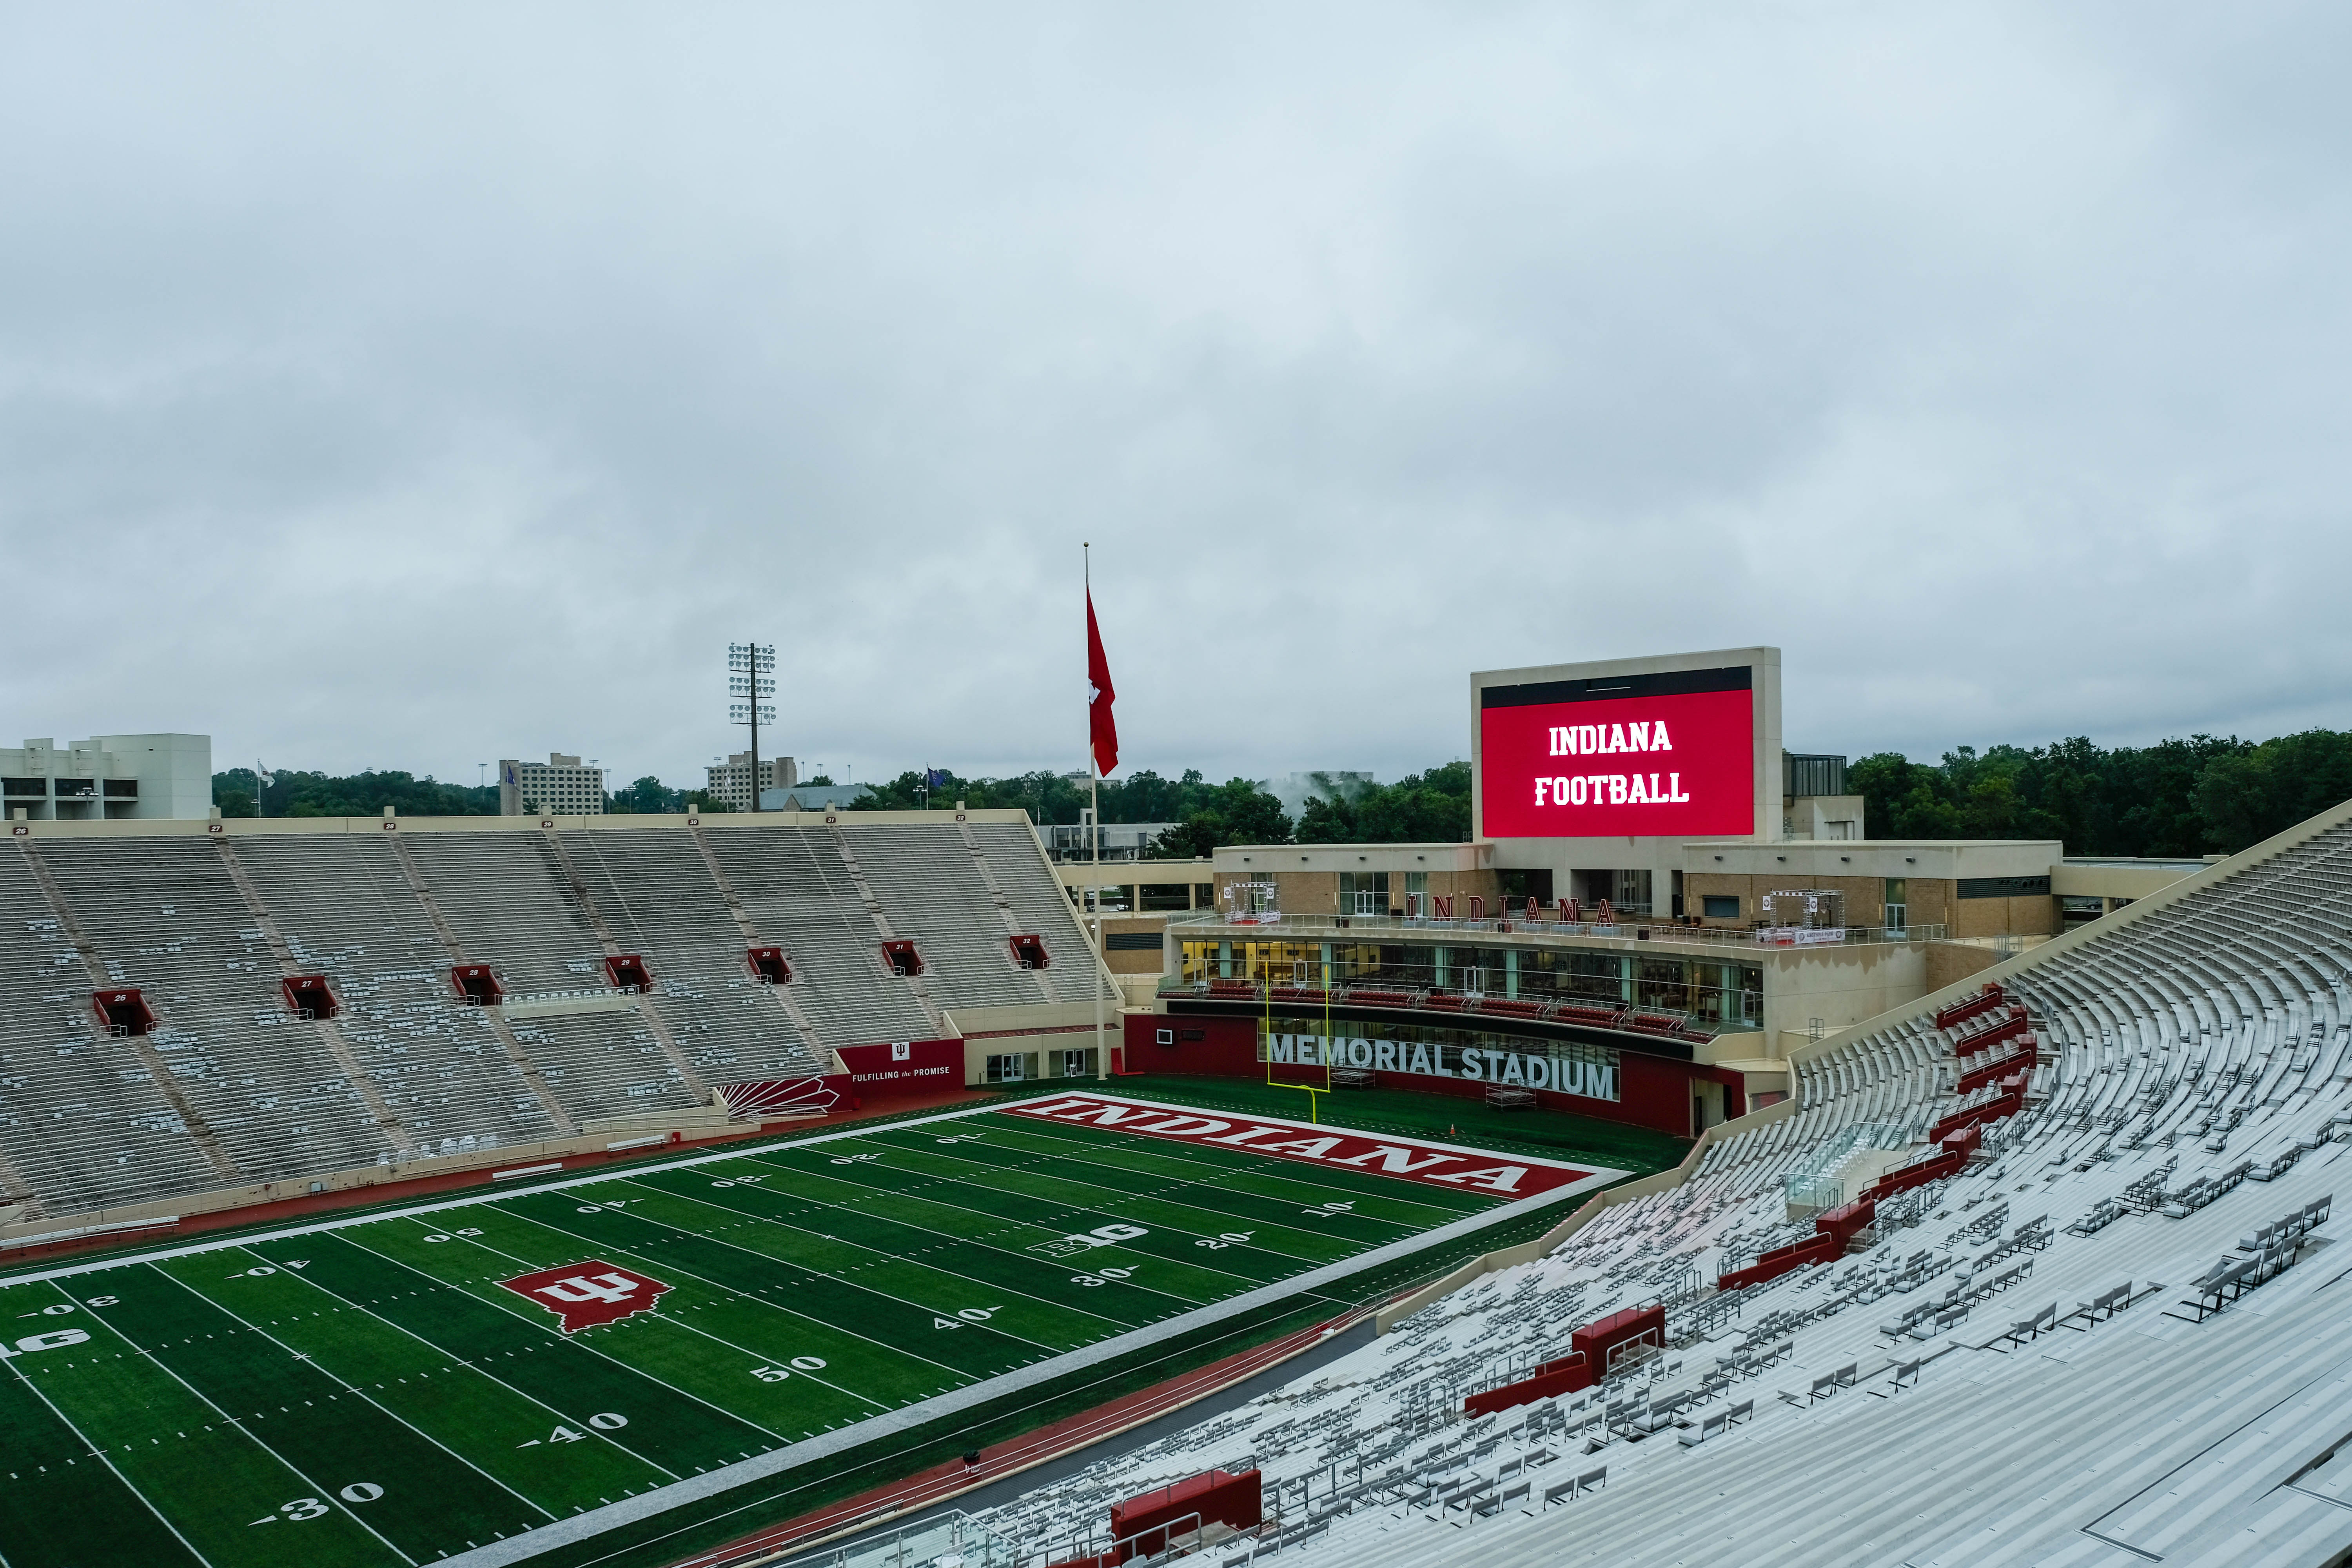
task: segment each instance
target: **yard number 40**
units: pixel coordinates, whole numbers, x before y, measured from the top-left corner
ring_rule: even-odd
[[[935,1315],[934,1329],[959,1329],[968,1322],[987,1322],[1002,1307],[961,1309],[953,1319]]]

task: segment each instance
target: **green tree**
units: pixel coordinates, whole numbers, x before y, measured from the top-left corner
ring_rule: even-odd
[[[607,811],[617,814],[674,814],[686,809],[686,793],[665,786],[657,777],[647,775],[636,780],[621,791],[607,795]]]
[[[1276,797],[1247,779],[1236,778],[1223,785],[1203,787],[1181,820],[1160,835],[1150,850],[1152,858],[1204,858],[1221,845],[1291,843],[1293,824]]]
[[[244,802],[258,801],[266,816],[375,816],[387,805],[406,816],[497,815],[499,805],[498,787],[453,785],[398,770],[369,770],[357,774],[335,776],[311,772],[280,770],[267,791],[261,790],[253,769],[235,768],[213,775],[213,801],[228,816],[228,797],[242,796]]]
[[[1467,761],[1457,761],[1419,774],[1409,775],[1392,785],[1363,784],[1338,796],[1309,800],[1302,809],[1297,828],[1298,843],[1401,843],[1467,841],[1470,836],[1470,768]]]
[[[2205,826],[2205,842],[2212,848],[2233,854],[2352,796],[2352,733],[2315,730],[2266,741],[2246,752],[2212,758],[2199,773],[2196,787],[2197,810]]]

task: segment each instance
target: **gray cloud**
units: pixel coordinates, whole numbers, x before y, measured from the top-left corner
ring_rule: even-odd
[[[208,729],[223,761],[412,767],[470,780],[475,760],[564,748],[679,782],[740,739],[724,723],[723,644],[752,635],[784,644],[783,746],[856,768],[1077,766],[1084,726],[1076,542],[1090,538],[1130,763],[1260,773],[1306,764],[1403,770],[1465,752],[1469,668],[1764,640],[1785,648],[1790,743],[1853,752],[2085,732],[2107,742],[2347,723],[2345,618],[2346,110],[2330,78],[2348,22],[2321,7],[1801,10],[1740,16],[1672,8],[1347,7],[1139,12],[997,8],[32,11],[0,19],[0,531],[13,588],[0,703],[18,732]]]

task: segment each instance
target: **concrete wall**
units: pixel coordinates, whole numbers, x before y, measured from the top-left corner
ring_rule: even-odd
[[[1059,1077],[1059,1052],[1097,1047],[1092,1002],[1060,1003],[949,1009],[945,1016],[950,1027],[963,1037],[964,1081],[968,1086],[985,1083],[988,1056],[1035,1053],[1038,1077]],[[1120,1038],[1120,1013],[1108,1005],[1103,1011],[1103,1043],[1115,1046]],[[1097,1058],[1097,1071],[1105,1064]]]
[[[117,767],[140,780],[140,800],[134,817],[198,820],[208,818],[212,805],[212,752],[210,736],[179,733],[97,736],[102,747],[115,757]]]
[[[1884,879],[1876,877],[1843,876],[1766,876],[1696,870],[1685,876],[1685,913],[1697,914],[1705,910],[1704,898],[1709,895],[1736,896],[1740,900],[1740,914],[1735,918],[1711,918],[1704,920],[1706,925],[1727,928],[1748,925],[1766,918],[1765,899],[1771,892],[1801,889],[1834,890],[1843,893],[1844,924],[1877,927],[1884,920]],[[1913,922],[1921,920],[1915,910],[1908,917]]]
[[[1937,942],[1927,944],[1926,988],[1931,992],[1940,991],[1993,966],[2000,957],[1990,948],[1968,943]]]
[[[1695,843],[1685,847],[1689,867],[1685,879],[1686,910],[1698,912],[1707,893],[1736,895],[1742,900],[1739,921],[1710,920],[1712,925],[1746,924],[1763,918],[1763,895],[1780,889],[1833,889],[1844,893],[1847,924],[1874,926],[1884,923],[1885,881],[1904,880],[1907,926],[1944,925],[1952,936],[2046,935],[2058,929],[2057,904],[2051,895],[1986,898],[1960,898],[1962,881],[1979,878],[2053,877],[2063,846],[2057,841],[1886,841],[1749,844],[1733,842]]]
[[[92,786],[89,796],[14,796],[7,801],[8,816],[22,809],[30,820],[57,820],[60,806],[69,814],[65,819],[113,822],[145,820],[204,821],[212,812],[211,737],[184,732],[95,736],[58,748],[49,742],[28,742],[25,748],[0,748],[0,773],[57,781],[88,781]],[[136,780],[136,800],[110,799],[104,793],[104,780]]]
[[[1165,914],[1105,915],[1100,922],[1104,940],[1104,963],[1115,976],[1156,976],[1163,973]],[[1121,947],[1116,943],[1116,938],[1150,936],[1153,944],[1148,949]]]
[[[1823,1019],[1825,1030],[1835,1031],[1902,1005],[1927,992],[1926,943],[1859,943],[1804,949],[1763,949],[1766,1038],[1785,1045],[1790,1035],[1803,1037],[1812,1017]]]
[[[2098,897],[2110,900],[2135,900],[2154,895],[2187,877],[2194,876],[2220,857],[2196,862],[2156,859],[2121,859],[2059,863],[2052,868],[2053,894],[2056,896]]]

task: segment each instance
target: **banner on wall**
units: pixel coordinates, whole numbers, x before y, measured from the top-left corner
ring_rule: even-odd
[[[1614,1102],[1621,1100],[1620,1052],[1611,1048],[1571,1042],[1468,1045],[1384,1031],[1381,1037],[1274,1032],[1261,1030],[1259,1059],[1268,1064],[1360,1068],[1387,1073],[1519,1087]]]
[[[864,1098],[932,1091],[961,1086],[963,1072],[963,1043],[960,1038],[887,1043],[838,1047],[838,1053],[848,1071],[851,1092]]]

